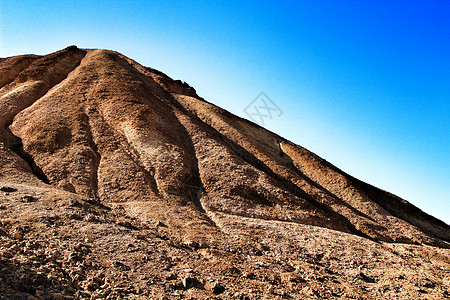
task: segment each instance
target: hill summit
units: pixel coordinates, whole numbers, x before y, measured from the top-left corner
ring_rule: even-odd
[[[71,47],[45,56],[25,55],[0,59],[0,293],[7,299],[212,299],[305,299],[323,298],[368,299],[393,298],[406,299],[450,297],[450,227],[397,196],[354,178],[308,150],[208,102],[197,95],[195,89],[154,69],[145,67],[115,51]]]

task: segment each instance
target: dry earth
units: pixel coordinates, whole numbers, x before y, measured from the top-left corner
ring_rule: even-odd
[[[106,50],[84,50],[73,46],[46,56],[27,55],[0,59],[0,299],[384,299],[450,299],[450,227],[398,197],[354,178],[302,147],[209,103],[198,96],[193,88],[158,71],[145,67],[118,53]]]

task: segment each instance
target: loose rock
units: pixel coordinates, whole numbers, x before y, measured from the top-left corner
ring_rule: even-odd
[[[17,190],[17,189],[12,187],[6,186],[2,186],[1,188],[0,186],[0,191],[2,191],[8,193],[16,192]]]
[[[212,287],[211,289],[213,293],[217,295],[222,293],[226,290],[225,289],[219,282],[215,282]]]
[[[26,202],[27,203],[34,202],[38,201],[36,200],[38,199],[30,195],[26,195],[22,196],[22,201]]]

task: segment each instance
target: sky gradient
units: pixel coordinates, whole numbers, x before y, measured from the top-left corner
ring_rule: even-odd
[[[211,102],[245,118],[244,108],[263,91],[284,113],[265,122],[265,127],[314,152],[355,177],[398,195],[431,214],[450,224],[450,1],[437,1],[228,1],[218,4],[211,1],[14,1],[0,0],[0,57],[29,53],[47,54],[74,44],[81,48],[104,48],[118,51],[144,65],[158,69],[175,79],[181,79],[195,87],[199,95]]]

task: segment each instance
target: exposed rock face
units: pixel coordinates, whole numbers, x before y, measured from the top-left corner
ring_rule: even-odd
[[[424,213],[406,201],[354,178],[305,149],[207,102],[198,96],[193,88],[158,71],[144,67],[116,52],[104,50],[82,50],[73,46],[46,56],[19,56],[0,60],[0,183],[18,190],[1,194],[2,220],[0,224],[1,260],[10,262],[0,269],[0,291],[17,299],[29,294],[39,298],[52,297],[149,298],[191,296],[197,298],[273,299],[279,297],[416,298],[425,293],[430,298],[448,297],[450,229],[448,225]],[[14,278],[9,280],[7,272],[16,272],[18,277],[25,269],[27,276],[46,275],[42,282],[22,282],[22,288],[16,288]],[[15,262],[24,259],[35,260],[33,246],[46,254],[28,268],[15,269]]]

